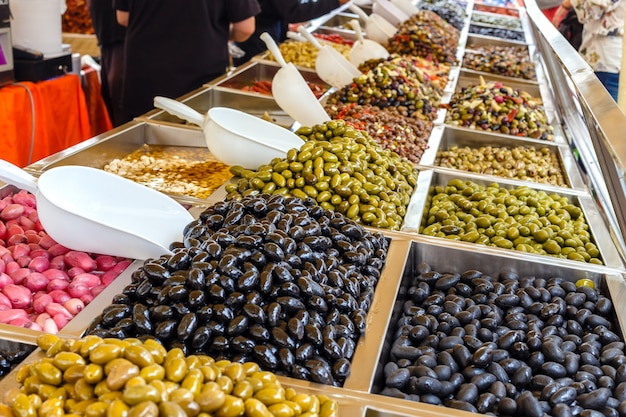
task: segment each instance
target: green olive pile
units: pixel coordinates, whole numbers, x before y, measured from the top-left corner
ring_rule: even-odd
[[[429,197],[429,206],[425,212],[420,233],[427,235],[521,251],[598,264],[602,264],[599,251],[593,242],[582,210],[570,202],[568,198],[554,193],[550,194],[524,186],[511,189],[500,188],[498,184],[492,184],[486,187],[472,182],[454,178],[445,186],[434,186]]]
[[[256,363],[237,363],[224,360],[217,361],[206,355],[185,355],[177,348],[167,350],[155,340],[125,339],[104,339],[90,335],[78,340],[61,338],[51,335],[40,336],[38,344],[46,353],[45,357],[23,367],[18,371],[17,380],[21,387],[9,393],[7,405],[16,417],[57,417],[61,416],[88,417],[170,417],[309,416],[338,416],[338,403],[324,396],[299,393],[290,388],[284,388],[273,373],[261,370]]]
[[[463,60],[463,67],[472,70],[485,72],[509,77],[526,79],[531,80],[536,80],[535,64],[531,61],[528,51],[528,48],[524,46],[507,46],[485,45],[466,50]]]
[[[467,16],[466,8],[456,0],[429,0],[425,1],[421,1],[418,5],[419,8],[423,10],[428,10],[434,12],[458,30],[462,30]]]
[[[473,13],[471,19],[471,23],[484,24],[491,25],[503,28],[515,30],[523,30],[521,20],[518,18],[511,17],[499,15],[480,13]]]
[[[352,83],[330,94],[326,102],[330,105],[342,103],[351,103],[376,106],[380,108],[397,107],[400,112],[410,116],[431,120],[436,118],[436,112],[443,93],[443,88],[437,83],[433,83],[430,79],[422,70],[411,64],[409,60],[396,56],[391,60],[381,60],[370,70],[353,79]]]
[[[405,158],[415,163],[419,163],[422,155],[427,146],[428,140],[434,124],[432,122],[402,115],[394,106],[381,109],[375,106],[364,106],[352,104],[341,105],[326,105],[325,110],[332,119],[340,119],[360,130],[366,131],[369,135],[373,139],[385,149],[392,151]]]
[[[553,140],[553,128],[549,124],[547,115],[543,107],[541,98],[532,97],[526,92],[506,86],[499,82],[483,82],[478,84],[473,84],[462,87],[454,93],[450,101],[445,119],[446,124],[463,127],[543,140]]]
[[[477,173],[524,180],[560,186],[566,186],[565,180],[559,159],[556,153],[545,147],[539,149],[526,146],[507,147],[485,146],[477,148],[453,146],[446,150],[438,151],[435,164],[442,167],[451,168]]]
[[[384,150],[364,132],[357,129],[340,120],[335,120],[311,127],[301,127],[296,133],[307,141],[299,150],[291,149],[285,159],[276,159],[254,171],[246,170],[239,167],[231,167],[231,171],[240,180],[226,186],[227,200],[239,199],[243,196],[262,193],[290,195],[301,198],[312,198],[323,208],[338,212],[359,223],[384,229],[399,230],[412,194],[417,183],[417,171],[409,161],[388,150]]]
[[[402,55],[429,57],[438,62],[444,62],[452,64],[456,62],[456,52],[459,40],[459,31],[433,11],[427,10],[421,10],[399,25],[396,32],[389,40],[387,48],[390,53],[395,53]]]

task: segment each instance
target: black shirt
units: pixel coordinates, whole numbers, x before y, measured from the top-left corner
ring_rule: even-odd
[[[240,65],[246,62],[256,55],[266,50],[267,48],[264,42],[260,39],[260,35],[264,32],[268,32],[276,42],[280,42],[285,41],[289,23],[293,23],[304,22],[324,15],[341,6],[337,0],[257,0],[261,6],[261,12],[255,17],[256,25],[255,33],[246,41],[241,43],[237,43],[237,46],[245,52],[245,56],[234,60],[235,65]]]
[[[99,45],[107,45],[123,41],[125,37],[126,28],[122,26],[117,22],[116,13],[111,0],[88,0],[87,2],[93,26]]]
[[[154,96],[159,95],[175,98],[194,90],[213,79],[225,73],[229,63],[228,41],[231,22],[239,22],[257,14],[261,10],[256,0],[152,0],[114,0],[116,9],[130,12],[126,36],[125,53],[125,65],[123,95],[123,107],[128,117],[136,117],[152,109]]]

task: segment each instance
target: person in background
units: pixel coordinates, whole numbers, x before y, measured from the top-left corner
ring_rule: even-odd
[[[111,122],[114,127],[121,125],[123,121],[121,105],[122,86],[124,63],[124,42],[126,29],[117,22],[116,13],[110,0],[88,0],[87,3],[93,26],[100,50],[101,80],[101,93],[108,112]]]
[[[622,56],[622,44],[624,32],[624,21],[626,9],[626,0],[564,0],[561,5],[561,10],[556,13],[555,19],[564,14],[572,7],[575,11],[579,21],[583,25],[582,42],[579,48],[579,52],[594,71],[597,76],[616,102],[617,101],[619,78]]]
[[[224,74],[229,66],[228,40],[243,42],[253,34],[255,26],[254,16],[261,11],[257,0],[189,0],[182,2],[178,0],[113,0],[118,22],[126,27],[124,79],[122,97],[124,116],[126,121],[152,110],[154,97],[158,95],[177,98]]]
[[[238,66],[250,60],[251,58],[267,49],[265,43],[260,39],[260,35],[264,32],[268,32],[277,43],[285,41],[289,23],[302,22],[322,16],[348,2],[348,0],[258,0],[262,11],[255,17],[256,27],[254,34],[245,42],[235,42],[235,45],[244,52],[244,56],[232,58],[234,65]]]
[[[561,4],[561,0],[537,0],[536,3],[539,8],[548,20],[552,21],[556,12]]]

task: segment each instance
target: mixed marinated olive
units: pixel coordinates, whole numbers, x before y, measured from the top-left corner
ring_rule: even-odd
[[[483,45],[467,49],[463,58],[463,67],[467,69],[505,76],[508,77],[536,80],[535,64],[531,61],[527,46],[511,46]]]
[[[451,168],[477,173],[524,180],[561,186],[567,186],[559,158],[556,152],[546,147],[538,148],[523,146],[508,147],[504,146],[482,146],[477,148],[466,146],[452,146],[445,150],[438,151],[435,164],[442,167]]]
[[[155,340],[124,339],[105,339],[89,335],[81,339],[64,339],[48,334],[39,337],[38,344],[46,356],[20,368],[16,377],[20,387],[5,394],[5,402],[0,409],[4,416],[13,415],[17,417],[43,417],[68,415],[91,417],[180,417],[199,416],[232,417],[312,416],[327,417],[338,416],[338,403],[325,396],[304,394],[282,386],[275,374],[262,370],[253,362],[238,363],[215,359],[206,355],[186,355],[178,348],[167,349]]]
[[[434,123],[429,121],[403,115],[394,107],[388,107],[381,109],[375,106],[367,105],[368,106],[352,104],[326,105],[325,109],[331,119],[342,120],[360,130],[364,130],[384,149],[392,151],[414,163],[419,163],[423,153],[426,148]]]
[[[402,55],[428,57],[438,62],[453,64],[456,60],[456,48],[457,50],[460,35],[459,30],[447,22],[435,12],[428,10],[421,10],[399,25],[396,32],[389,40],[387,48],[390,53],[395,53]]]
[[[403,114],[427,120],[434,120],[437,116],[436,112],[443,93],[443,87],[437,83],[431,82],[430,78],[423,70],[412,64],[410,60],[395,55],[389,60],[381,60],[367,63],[371,69],[354,78],[352,83],[331,93],[325,102],[330,105],[342,103],[353,103],[361,105],[373,105],[381,108],[396,107]]]
[[[330,385],[341,385],[350,372],[351,361],[358,339],[365,329],[366,318],[386,257],[389,242],[382,234],[368,231],[343,215],[323,209],[311,198],[304,199],[279,195],[244,196],[241,201],[219,202],[205,211],[185,229],[183,242],[173,245],[174,255],[146,260],[143,266],[133,273],[132,281],[92,323],[86,334],[109,338],[157,338],[168,349],[179,348],[184,354],[207,354],[219,361],[225,359],[241,363],[254,360],[266,371]]]
[[[486,186],[456,178],[450,181],[444,186],[438,185],[431,187],[428,205],[424,213],[420,233],[427,235],[521,251],[602,265],[599,251],[592,238],[582,209],[571,202],[569,198],[558,194],[535,190],[525,186],[507,189],[495,183]]]
[[[226,186],[227,200],[239,199],[243,196],[264,193],[295,196],[303,199],[310,198],[325,209],[338,212],[359,223],[375,227],[396,230],[400,228],[417,181],[417,171],[411,163],[389,150],[385,150],[365,132],[354,128],[343,120],[335,120],[311,127],[302,127],[295,132],[306,141],[299,150],[293,149],[288,152],[286,159],[276,159],[254,171],[246,170],[239,167],[231,167],[231,171],[239,178],[237,182]]]
[[[386,395],[478,413],[500,416],[557,417],[586,416],[602,416],[621,417],[626,414],[626,356],[611,300],[594,288],[593,281],[574,282],[566,277],[548,277],[522,276],[509,272],[494,277],[474,269],[461,272],[434,271],[427,263],[420,263],[408,276],[397,300],[398,312],[394,319],[388,354],[383,358],[384,367],[378,391]]]
[[[540,97],[533,97],[527,92],[507,86],[500,82],[482,82],[461,87],[453,95],[449,103],[444,123],[456,126],[545,140],[554,140],[553,129],[550,125]]]

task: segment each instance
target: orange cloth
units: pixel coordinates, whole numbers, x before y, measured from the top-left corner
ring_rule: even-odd
[[[103,98],[101,90],[101,85],[97,70],[85,64],[82,69],[83,74],[82,82],[88,108],[91,127],[91,132],[92,136],[96,136],[113,128],[106,105]]]
[[[22,167],[65,149],[91,137],[91,130],[88,111],[79,76],[74,74],[69,74],[60,77],[36,83],[28,82],[21,82],[17,85],[8,85],[0,88],[0,158]],[[24,87],[28,88],[32,95],[35,120],[34,142],[32,148],[32,160],[28,160],[31,149],[31,135],[32,117],[31,104],[28,93]]]

